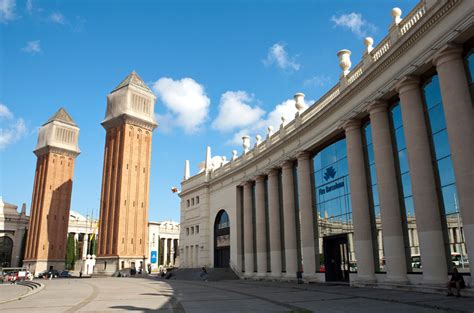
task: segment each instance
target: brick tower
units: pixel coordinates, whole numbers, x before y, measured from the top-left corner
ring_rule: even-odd
[[[132,71],[107,97],[107,105],[106,116],[102,124],[106,131],[100,213],[98,253],[94,270],[97,275],[113,275],[118,269],[133,267],[139,268],[145,264],[148,228],[149,186],[152,138],[152,131],[157,125],[154,114],[154,105],[156,97],[136,73]]]
[[[36,273],[51,268],[62,270],[65,265],[66,246],[72,187],[72,183],[75,159],[80,152],[78,145],[79,129],[67,112],[62,107],[39,129],[38,142],[34,152],[37,157],[37,161],[33,191],[31,209],[24,264],[31,271]]]

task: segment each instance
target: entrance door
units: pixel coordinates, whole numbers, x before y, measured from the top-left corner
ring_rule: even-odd
[[[338,281],[349,282],[349,265],[347,237],[347,234],[343,234],[341,235],[329,236],[323,238],[323,245],[325,265],[325,275],[326,281]]]
[[[214,229],[214,267],[221,268],[225,268],[229,267],[230,257],[230,227],[228,214],[222,209],[217,215],[215,222]]]

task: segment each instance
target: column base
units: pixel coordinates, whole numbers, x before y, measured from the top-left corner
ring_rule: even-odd
[[[287,281],[297,281],[296,272],[294,273],[282,273],[281,278],[282,280]]]
[[[409,281],[407,277],[399,276],[390,276],[392,277],[387,276],[386,280],[384,282],[390,283],[405,284],[409,284]]]
[[[282,274],[284,273],[278,272],[279,273],[275,272],[276,273],[272,272],[271,273],[267,273],[267,276],[265,276],[269,279],[280,280],[282,278]]]
[[[146,271],[145,264],[146,259],[143,257],[131,257],[109,256],[102,257],[97,257],[93,272],[93,276],[102,276],[106,277],[115,276],[119,274],[122,269],[130,275],[130,271],[126,271],[132,268],[139,270],[142,261],[142,271]]]
[[[256,275],[253,276],[257,278],[262,278],[262,279],[267,277],[268,275],[268,273],[264,272],[257,272]]]

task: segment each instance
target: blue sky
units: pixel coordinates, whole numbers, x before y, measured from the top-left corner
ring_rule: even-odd
[[[159,97],[154,108],[160,124],[153,137],[149,220],[179,219],[179,197],[170,191],[172,186],[178,186],[183,177],[184,161],[190,159],[191,174],[198,173],[198,163],[204,159],[206,144],[211,146],[213,155],[222,155],[230,159],[232,150],[242,151],[239,136],[249,134],[253,140],[258,133],[264,138],[268,124],[277,125],[281,115],[294,115],[293,93],[305,92],[307,102],[317,99],[336,83],[341,72],[336,54],[339,49],[350,49],[353,67],[359,62],[364,49],[363,38],[372,35],[376,44],[387,34],[391,19],[390,10],[396,6],[401,8],[404,16],[416,5],[417,1],[292,1],[288,0],[264,1],[42,1],[0,0],[0,194],[5,201],[20,205],[25,202],[30,209],[36,159],[32,152],[37,141],[37,129],[61,106],[65,107],[80,128],[79,144],[82,152],[76,160],[71,208],[85,215],[93,209],[98,217],[105,132],[100,123],[104,118],[107,94],[134,69]]]

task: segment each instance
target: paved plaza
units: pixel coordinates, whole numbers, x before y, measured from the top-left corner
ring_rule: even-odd
[[[59,279],[42,281],[45,286],[40,292],[25,298],[5,303],[0,305],[0,312],[102,312],[106,311],[165,312],[176,313],[195,312],[352,312],[474,312],[474,298],[454,298],[441,295],[377,289],[353,288],[347,286],[320,284],[302,285],[238,280],[214,282],[161,280],[142,278],[94,278],[90,279]],[[1,300],[17,297],[25,293],[25,287],[4,285],[0,285]]]

